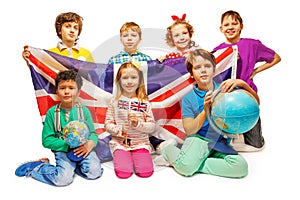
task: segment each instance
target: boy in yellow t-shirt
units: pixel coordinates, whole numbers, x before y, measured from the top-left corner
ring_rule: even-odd
[[[68,13],[63,13],[59,14],[56,18],[55,25],[56,33],[60,40],[55,48],[50,48],[49,51],[65,56],[80,60],[91,62],[94,62],[94,59],[90,51],[84,48],[79,46],[77,42],[79,36],[82,30],[82,17],[79,15],[75,13],[71,12],[66,12]],[[27,45],[26,45],[22,54],[23,58],[24,58],[28,66],[28,58],[30,54],[30,52]]]

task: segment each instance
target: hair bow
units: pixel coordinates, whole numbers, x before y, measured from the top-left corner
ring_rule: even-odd
[[[171,16],[174,21],[181,20],[185,20],[186,16],[185,12],[180,19],[178,16],[174,15]]]
[[[132,64],[140,70],[141,70],[141,63],[137,60],[133,59],[131,62]]]

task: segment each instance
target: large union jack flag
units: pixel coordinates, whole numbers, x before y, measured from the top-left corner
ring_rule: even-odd
[[[104,124],[107,107],[113,95],[114,87],[114,72],[116,69],[116,65],[112,65],[86,62],[59,55],[49,51],[33,47],[29,47],[31,54],[29,58],[30,70],[36,96],[38,108],[43,122],[48,109],[59,101],[55,93],[54,80],[59,71],[68,69],[75,68],[83,78],[83,84],[79,99],[81,103],[88,107],[92,114],[96,130],[100,137],[106,135]],[[142,62],[142,68],[144,72],[148,96],[151,103],[157,127],[156,136],[163,139],[174,138],[180,143],[184,142],[185,136],[181,121],[181,113],[180,102],[183,96],[193,89],[193,82],[185,66],[185,58],[175,58],[173,59],[168,59],[161,63],[155,60],[152,61]],[[235,77],[237,53],[236,47],[231,47],[214,52],[217,63],[217,73],[216,80],[221,81],[229,77]]]

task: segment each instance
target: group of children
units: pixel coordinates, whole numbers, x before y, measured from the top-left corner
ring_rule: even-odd
[[[139,25],[133,22],[127,22],[120,28],[120,40],[123,45],[123,50],[117,55],[110,57],[108,64],[121,64],[116,74],[115,79],[116,93],[108,107],[105,122],[105,130],[113,136],[109,143],[112,156],[115,174],[120,178],[128,178],[134,173],[140,177],[150,177],[154,171],[154,164],[174,167],[176,172],[185,176],[191,176],[197,173],[203,173],[226,177],[239,178],[245,177],[248,172],[248,166],[246,160],[237,152],[246,151],[260,151],[265,144],[261,129],[260,119],[253,129],[230,141],[212,129],[206,118],[206,108],[211,105],[212,94],[214,90],[221,88],[222,92],[230,92],[237,87],[245,89],[254,96],[259,104],[257,88],[253,81],[253,77],[260,72],[277,64],[281,59],[277,53],[257,40],[240,37],[243,26],[243,22],[238,12],[230,10],[222,14],[220,30],[225,36],[225,41],[210,52],[200,48],[192,39],[194,31],[193,27],[186,19],[185,13],[182,17],[172,16],[174,22],[167,28],[166,41],[170,47],[174,47],[176,51],[156,59],[161,62],[169,58],[185,57],[187,70],[195,81],[194,89],[184,96],[181,103],[183,127],[187,135],[180,149],[174,139],[164,140],[151,135],[155,130],[155,121],[147,94],[143,74],[137,62],[153,60],[152,58],[138,50],[138,46],[142,38],[142,33]],[[39,181],[56,186],[62,186],[70,184],[73,180],[75,173],[87,179],[96,179],[102,176],[103,170],[94,148],[99,140],[94,128],[91,115],[88,108],[76,101],[83,83],[80,75],[74,70],[59,71],[55,81],[56,93],[60,100],[59,107],[53,106],[47,111],[42,133],[42,145],[54,152],[56,164],[51,166],[49,159],[45,158],[25,163],[19,166],[14,173],[18,176],[30,176]],[[57,16],[55,24],[57,35],[60,39],[56,48],[48,49],[58,54],[86,61],[95,62],[90,51],[79,46],[77,41],[82,29],[82,17],[75,13],[69,12]],[[213,80],[216,66],[216,61],[212,52],[236,44],[239,52],[236,79],[229,79],[219,84]],[[91,132],[88,141],[74,150],[74,155],[85,159],[78,161],[73,161],[68,158],[67,154],[70,149],[61,136],[63,127],[73,120],[78,120],[80,111]],[[57,111],[61,114],[59,118],[62,129],[57,132],[54,121]],[[26,45],[22,55],[29,66],[28,59],[31,53]],[[159,155],[153,163],[151,154],[154,150]],[[141,105],[142,109],[133,109],[135,103]],[[264,62],[261,66],[255,67],[256,62]]]

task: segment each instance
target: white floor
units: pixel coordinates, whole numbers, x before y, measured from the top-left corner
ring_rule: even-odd
[[[197,174],[192,177],[184,177],[176,173],[172,168],[164,167],[155,167],[155,173],[149,178],[140,178],[134,175],[128,179],[125,180],[117,178],[114,173],[111,162],[103,163],[104,172],[102,177],[94,181],[82,179],[81,177],[76,176],[73,182],[70,186],[59,188],[46,185],[31,178],[21,178],[14,176],[14,169],[23,161],[43,156],[47,156],[54,162],[52,154],[46,151],[42,151],[40,145],[33,146],[31,145],[30,149],[16,150],[10,155],[10,162],[0,162],[5,166],[4,176],[7,177],[4,188],[9,188],[13,191],[2,190],[6,193],[9,193],[9,197],[37,199],[52,199],[57,195],[61,198],[110,198],[117,199],[122,198],[141,199],[141,195],[144,199],[181,199],[190,198],[233,199],[268,199],[272,197],[291,199],[295,199],[295,193],[298,187],[296,181],[297,181],[299,166],[295,165],[291,159],[297,159],[288,149],[289,144],[277,144],[277,140],[267,139],[271,137],[266,137],[267,141],[267,146],[263,151],[254,153],[242,153],[248,162],[249,166],[249,172],[248,176],[242,179],[231,179],[202,174]],[[26,146],[24,142],[16,141],[14,144]],[[19,138],[25,140],[25,136]]]

